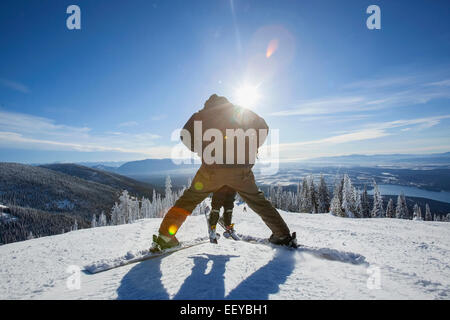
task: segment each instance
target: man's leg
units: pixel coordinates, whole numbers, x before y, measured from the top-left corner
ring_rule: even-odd
[[[220,209],[223,205],[223,201],[224,199],[222,189],[219,189],[219,190],[213,193],[211,204],[211,212],[210,216],[209,221],[210,226],[214,226],[218,224],[217,223],[219,219]]]
[[[263,192],[258,189],[253,173],[250,168],[241,171],[240,178],[236,181],[230,187],[234,188],[253,211],[254,211],[261,217],[264,222],[271,230],[276,237],[281,237],[290,236],[290,230],[278,212],[273,206],[265,197]]]
[[[236,193],[237,192],[230,188],[228,188],[223,206],[224,208],[224,213],[223,218],[225,226],[230,226],[232,223],[232,215],[234,206],[234,202],[236,194]]]
[[[209,194],[209,192],[200,192],[192,190],[192,188],[188,188],[183,194],[176,202],[174,206],[168,211],[163,220],[159,229],[159,233],[167,237],[173,237],[189,215],[190,215],[197,205],[201,203]]]
[[[161,224],[159,231],[160,235],[167,237],[174,237],[176,233],[186,219],[188,215],[190,215],[197,205],[201,203],[211,192],[215,191],[208,172],[204,167],[200,167],[193,180],[191,185],[175,203],[173,207],[166,214]]]

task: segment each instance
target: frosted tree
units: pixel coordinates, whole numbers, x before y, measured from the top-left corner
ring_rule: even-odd
[[[142,204],[141,209],[141,214],[143,218],[152,218],[152,205],[149,199],[145,198],[144,197],[141,201]]]
[[[356,207],[355,200],[355,190],[351,182],[351,180],[347,174],[345,174],[344,177],[344,183],[342,191],[342,208],[344,212],[347,217],[354,217],[355,207]]]
[[[119,198],[120,218],[121,220],[119,224],[122,224],[131,223],[130,219],[132,220],[131,200],[129,196],[128,190],[124,190]]]
[[[111,225],[119,225],[123,219],[121,217],[121,211],[119,205],[116,203],[115,203],[111,211]]]
[[[346,215],[344,211],[342,209],[341,202],[340,202],[338,194],[335,194],[332,199],[330,206],[330,213],[331,213],[336,216],[342,217],[346,217]]]
[[[413,220],[422,220],[422,215],[420,206],[416,203],[413,208]]]
[[[386,210],[386,217],[389,218],[395,218],[395,215],[394,202],[392,198],[390,198],[387,205]]]
[[[396,213],[395,214],[397,219],[409,219],[409,211],[407,205],[405,196],[403,192],[397,197]]]
[[[91,222],[91,228],[96,228],[97,226],[97,218],[95,214],[93,214]]]
[[[318,206],[318,212],[320,213],[324,213],[329,212],[330,204],[330,197],[327,185],[323,176],[322,174],[319,181],[318,192],[317,200]]]
[[[27,240],[30,240],[35,238],[32,232],[33,231],[30,231],[27,237]]]
[[[371,214],[372,218],[379,218],[384,217],[383,201],[377,185],[375,181],[374,182],[374,190],[373,199],[374,197],[373,204],[373,208]]]
[[[302,181],[302,185],[299,203],[300,201],[300,212],[309,213],[311,212],[312,206],[311,202],[311,198],[309,194],[310,189],[309,189],[307,176]]]
[[[173,199],[172,194],[172,185],[170,176],[168,176],[166,177],[165,186],[165,196],[166,204],[167,208],[171,207],[173,203],[172,204]]]
[[[425,220],[427,221],[431,221],[433,220],[429,205],[427,202],[425,211]]]
[[[78,224],[77,219],[75,219],[74,224],[72,229],[73,231],[77,231],[78,229]]]
[[[360,215],[362,218],[366,218],[370,217],[370,210],[369,199],[367,191],[367,187],[365,184],[364,187],[363,191],[361,195],[361,204]]]
[[[317,203],[317,191],[315,186],[314,179],[313,175],[311,175],[308,180],[308,187],[309,189],[308,194],[310,198],[309,202],[311,205],[310,213],[316,213],[318,212]]]
[[[107,226],[107,219],[105,214],[104,211],[102,211],[99,217],[98,224],[97,226],[101,227],[106,226]]]

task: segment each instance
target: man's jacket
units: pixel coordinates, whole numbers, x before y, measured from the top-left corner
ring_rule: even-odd
[[[212,167],[249,167],[253,166],[257,153],[259,147],[263,144],[268,133],[268,127],[265,121],[254,112],[244,108],[236,106],[228,102],[226,98],[213,95],[205,104],[204,108],[192,115],[183,128],[189,133],[191,139],[187,139],[182,133],[182,141],[190,150],[196,153],[202,160],[202,164]],[[215,142],[216,135],[207,132],[210,129],[217,129],[221,132],[222,146],[222,154],[220,154],[220,150],[213,148],[211,143]],[[200,128],[199,123],[201,124],[201,131],[198,130]],[[220,143],[214,145],[219,147]],[[229,154],[227,158],[227,150]],[[194,130],[195,125],[197,130]],[[222,160],[217,161],[217,158]]]

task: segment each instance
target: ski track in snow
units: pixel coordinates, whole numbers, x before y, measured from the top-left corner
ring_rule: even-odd
[[[71,265],[82,267],[102,260],[108,262],[148,250],[153,233],[158,229],[161,219],[145,219],[129,225],[80,230],[60,235],[41,238],[0,246],[0,299],[450,299],[450,223],[385,219],[344,219],[325,214],[302,214],[281,212],[291,230],[296,231],[299,243],[306,246],[297,250],[290,250],[269,245],[221,239],[218,245],[205,243],[158,258],[91,275],[80,272],[81,288],[77,290],[68,290],[66,283],[70,275],[66,270]],[[238,232],[260,240],[270,237],[270,231],[250,209],[246,214],[242,210],[243,206],[237,206],[234,215]],[[206,236],[206,224],[203,216],[189,217],[177,235],[181,241],[189,241]],[[379,267],[380,289],[368,289],[369,268]]]

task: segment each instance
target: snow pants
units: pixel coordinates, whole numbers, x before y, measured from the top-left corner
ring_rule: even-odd
[[[232,222],[232,216],[236,191],[228,186],[225,186],[213,193],[211,204],[210,225],[216,225],[219,219],[220,210],[223,206],[224,210],[223,219],[225,226],[230,226]]]
[[[216,192],[224,186],[228,186],[236,191],[248,205],[249,207],[259,215],[275,236],[280,237],[291,235],[288,227],[278,212],[265,197],[263,192],[258,189],[251,168],[212,168],[202,165],[195,175],[191,185],[176,202],[174,206],[168,211],[163,220],[159,230],[160,234],[167,236],[174,236],[181,226],[187,217],[195,208],[199,204],[211,193]]]

